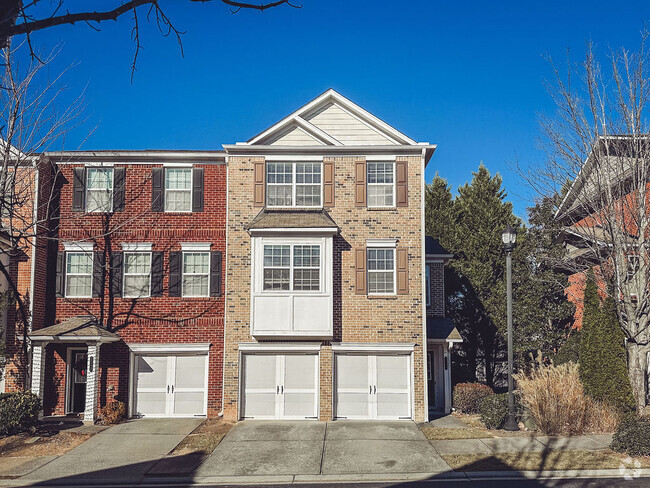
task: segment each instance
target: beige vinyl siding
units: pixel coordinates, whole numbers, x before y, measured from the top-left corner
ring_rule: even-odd
[[[394,143],[367,125],[351,115],[335,104],[328,104],[322,109],[305,117],[308,121],[345,145],[390,145]]]
[[[314,146],[323,145],[321,142],[314,138],[299,127],[294,127],[275,140],[270,142],[271,145],[296,146]]]

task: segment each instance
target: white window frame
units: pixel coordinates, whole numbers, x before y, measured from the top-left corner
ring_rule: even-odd
[[[152,274],[152,251],[145,251],[134,249],[136,250],[132,250],[124,251],[123,259],[122,292],[122,298],[136,299],[151,298]],[[126,293],[126,280],[127,276],[134,276],[140,277],[145,275],[141,273],[131,273],[127,274],[126,269],[126,254],[141,254],[149,256],[149,271],[148,275],[149,279],[149,295],[128,296]]]
[[[92,249],[88,250],[80,246],[76,249],[66,249],[65,252],[66,259],[65,260],[65,281],[64,292],[65,298],[92,298],[93,286],[94,253]],[[90,256],[91,268],[90,273],[68,273],[68,263],[70,254],[84,254]],[[86,295],[70,295],[68,292],[68,278],[71,276],[89,276],[90,280],[89,293]]]
[[[366,161],[366,182],[367,189],[366,193],[367,207],[370,208],[396,208],[396,168],[395,161]],[[368,189],[372,186],[387,186],[390,184],[382,183],[370,183],[368,175],[369,167],[370,164],[391,164],[392,166],[393,177],[392,190],[392,205],[369,205],[369,194]]]
[[[114,209],[113,210],[114,190],[114,176],[115,176],[113,167],[95,166],[90,167],[85,167],[85,183],[85,201],[86,213],[112,213]],[[89,192],[100,191],[97,189],[89,189],[89,183],[90,179],[89,176],[89,172],[92,171],[110,171],[112,175],[111,178],[111,182],[109,204],[109,209],[105,209],[99,210],[97,209],[93,210],[89,209]]]
[[[261,274],[259,286],[262,288],[258,291],[263,294],[324,294],[324,247],[322,242],[314,240],[310,242],[306,241],[269,242],[263,242],[261,245]],[[294,272],[295,268],[294,261],[294,246],[311,246],[319,248],[319,286],[318,290],[298,290],[294,289]],[[264,250],[266,246],[289,246],[290,250],[289,257],[289,290],[273,289],[264,289],[264,270],[266,269],[264,265]],[[300,267],[297,269],[316,269],[310,268]]]
[[[395,296],[397,293],[397,261],[396,251],[397,239],[368,239],[366,242],[366,284],[369,296]],[[376,272],[385,272],[388,270],[375,270],[371,271],[369,268],[369,252],[371,249],[378,250],[391,250],[393,253],[393,292],[370,292],[370,274]]]
[[[268,208],[323,208],[324,189],[323,176],[323,163],[320,159],[319,161],[268,161],[265,165],[265,173],[264,175],[266,188],[265,195],[266,201],[265,203]],[[298,185],[296,178],[296,170],[297,164],[318,164],[320,167],[320,205],[296,205],[296,189]],[[269,197],[268,186],[288,186],[290,183],[268,183],[268,164],[290,164],[292,168],[292,181],[290,184],[292,189],[291,193],[292,199],[292,205],[273,205],[269,204]],[[300,184],[303,185],[315,186],[315,184]]]
[[[211,296],[211,253],[209,248],[207,249],[182,249],[181,276],[181,296],[191,298],[205,298]],[[185,273],[185,258],[187,254],[207,254],[208,258],[208,268],[207,273]],[[185,276],[207,276],[207,294],[203,295],[194,295],[185,293]]]
[[[194,183],[193,179],[194,175],[193,167],[181,166],[164,166],[163,183],[163,211],[166,213],[181,213],[183,214],[192,213],[193,199],[193,193]],[[167,190],[167,170],[184,170],[190,172],[190,187],[189,189],[190,199],[189,210],[167,210],[167,204],[168,200],[167,195],[169,191],[174,192],[187,192],[188,190],[181,190],[175,189]]]

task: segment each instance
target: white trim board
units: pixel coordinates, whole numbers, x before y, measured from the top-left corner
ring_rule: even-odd
[[[321,349],[321,343],[240,343],[238,346],[240,352],[283,352],[290,351],[297,352],[319,352]]]
[[[379,353],[383,352],[396,353],[410,353],[414,351],[415,345],[414,343],[332,343],[332,350],[335,352],[360,352]]]
[[[131,351],[136,354],[159,353],[181,353],[185,352],[190,353],[201,353],[208,354],[211,344],[209,343],[189,343],[185,344],[179,343],[160,343],[158,344],[128,344]]]

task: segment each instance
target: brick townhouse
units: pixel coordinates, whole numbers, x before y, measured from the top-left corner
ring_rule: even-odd
[[[94,420],[100,407],[115,399],[127,403],[129,416],[217,416],[222,409],[223,319],[222,277],[225,269],[226,169],[224,152],[170,151],[97,151],[48,153],[42,156],[55,170],[49,245],[46,318],[35,322],[30,336],[32,347],[31,389],[43,398],[45,415],[84,414],[84,420]]]
[[[425,307],[424,170],[436,146],[414,141],[334,91],[329,90],[268,129],[244,143],[225,145],[228,164],[228,224],[224,369],[224,414],[227,419],[410,419],[423,422],[428,417],[427,328]],[[434,361],[447,361],[443,348],[434,347]],[[449,257],[432,254],[431,259],[443,262]]]

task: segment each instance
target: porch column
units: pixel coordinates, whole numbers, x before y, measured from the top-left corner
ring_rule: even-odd
[[[100,349],[101,343],[93,343],[88,344],[87,357],[86,395],[84,417],[84,422],[94,422],[96,414],[97,401],[98,367],[99,369]]]
[[[43,418],[43,406],[44,400],[43,396],[44,388],[44,368],[45,370],[44,360],[45,344],[41,343],[34,343],[32,346],[32,361],[31,384],[31,392],[39,397],[41,401],[41,408],[39,412],[39,418]]]
[[[444,362],[443,364],[447,366],[444,370],[444,379],[445,395],[444,393],[445,413],[447,414],[451,413],[452,404],[452,389],[451,385],[452,381],[451,374],[451,350],[454,344],[450,342],[447,346],[449,346],[440,348],[444,351]]]

